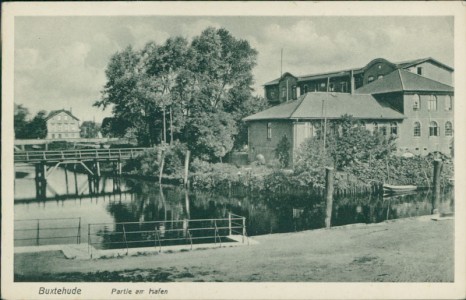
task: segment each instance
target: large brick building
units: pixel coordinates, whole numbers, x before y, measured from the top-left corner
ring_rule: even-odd
[[[377,130],[388,136],[394,133],[397,137],[398,154],[411,153],[419,156],[438,151],[449,155],[451,152],[453,133],[453,69],[431,58],[430,58],[403,63],[393,64],[383,59],[375,59],[364,68],[338,72],[299,77],[286,73],[274,83],[265,84],[267,99],[272,103],[282,103],[266,110],[244,118],[248,122],[249,134],[249,157],[251,161],[260,153],[268,161],[274,158],[274,152],[279,142],[285,135],[291,143],[290,156],[292,160],[296,149],[307,138],[315,135],[324,120],[337,119],[346,114],[362,121],[369,130]],[[322,87],[325,82],[325,91]]]
[[[61,110],[57,110],[50,112],[46,119],[47,129],[47,139],[58,139],[79,138],[80,136],[79,119],[76,117],[69,111],[63,109]]]

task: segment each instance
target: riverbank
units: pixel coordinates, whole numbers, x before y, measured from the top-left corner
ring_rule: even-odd
[[[156,254],[84,261],[66,259],[61,252],[48,252],[15,254],[15,281],[130,281],[134,282],[153,281],[170,281],[277,282],[287,281],[310,282],[452,282],[454,278],[454,220],[433,221],[431,215],[423,217],[403,219],[368,225],[361,224],[293,233],[266,235],[253,237],[260,244],[243,247],[198,250],[183,252]]]

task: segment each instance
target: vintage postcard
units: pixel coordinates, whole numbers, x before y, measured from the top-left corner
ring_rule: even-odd
[[[84,2],[2,3],[2,228],[1,299],[453,299],[466,297],[465,216],[465,102],[466,7],[460,2]]]

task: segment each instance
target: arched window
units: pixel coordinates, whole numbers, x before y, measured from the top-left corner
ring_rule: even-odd
[[[448,94],[445,99],[445,110],[449,111],[452,110],[452,105],[453,101],[452,96],[448,96]]]
[[[420,122],[416,122],[418,121],[414,122],[414,132],[413,132],[415,137],[420,137],[421,135],[421,126]]]
[[[413,110],[415,111],[420,110],[420,96],[418,94],[414,94],[413,97]]]
[[[428,102],[428,110],[431,111],[436,111],[437,109],[437,97],[434,95],[430,95]]]
[[[431,121],[429,125],[429,136],[438,136],[439,134],[438,125],[435,121]]]
[[[374,81],[374,76],[369,76],[368,79],[368,83],[372,83],[370,82]]]
[[[272,137],[272,124],[273,123],[269,122],[267,124],[267,139],[269,139],[269,141]]]
[[[448,121],[445,124],[445,136],[452,136],[453,132],[452,123]]]
[[[397,122],[392,122],[390,125],[390,134],[393,135],[397,135],[398,133],[398,127]]]

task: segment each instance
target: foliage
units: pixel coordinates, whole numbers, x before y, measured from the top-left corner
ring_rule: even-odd
[[[97,138],[100,131],[100,124],[97,123],[93,121],[85,121],[81,124],[80,129],[81,129],[80,136],[83,138]]]
[[[290,160],[290,153],[291,145],[287,137],[283,135],[283,137],[278,144],[275,150],[274,149],[275,155],[275,156],[279,161],[282,167],[286,168],[289,164]]]
[[[44,139],[47,135],[47,128],[45,119],[46,119],[47,112],[42,110],[37,113],[32,120],[28,121],[27,117],[29,114],[29,110],[21,105],[14,105],[14,118],[15,138],[22,139]]]
[[[245,126],[240,119],[251,112],[255,112],[263,107],[263,99],[252,98],[251,87],[253,83],[252,70],[256,63],[257,51],[252,48],[247,41],[236,39],[225,29],[206,28],[199,36],[194,37],[191,43],[181,37],[173,37],[166,40],[164,44],[158,45],[152,42],[148,43],[140,50],[134,50],[131,46],[113,55],[106,69],[107,82],[102,92],[102,98],[94,104],[104,109],[112,105],[113,118],[111,122],[103,122],[103,132],[108,135],[124,136],[130,133],[137,137],[140,145],[152,145],[162,143],[172,143],[176,140],[187,144],[189,149],[193,150],[193,155],[213,161],[219,160],[236,145],[245,145]],[[237,127],[241,128],[241,136],[236,143]]]
[[[160,166],[163,153],[164,161],[163,173],[166,177],[181,179],[184,171],[184,164],[187,148],[186,144],[179,143],[175,143],[169,147],[169,145],[156,147],[146,150],[133,159],[127,162],[124,167],[125,171],[145,176],[159,176]]]
[[[20,139],[28,138],[27,137],[28,134],[27,129],[27,123],[28,125],[27,117],[29,113],[28,109],[23,106],[23,105],[19,104],[19,105],[15,104],[14,107],[14,124],[15,138]]]

